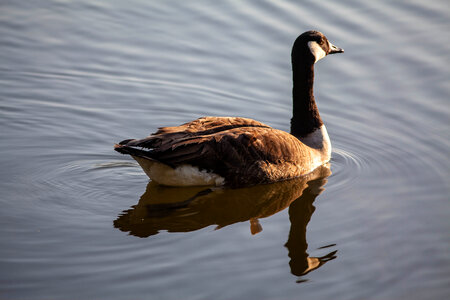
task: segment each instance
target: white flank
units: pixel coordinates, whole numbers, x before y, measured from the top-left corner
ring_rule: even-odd
[[[326,53],[320,46],[316,41],[310,41],[309,43],[308,41],[308,46],[311,52],[315,58],[315,62],[319,61],[321,59],[326,56]]]
[[[148,176],[154,181],[162,185],[173,186],[220,186],[224,184],[225,179],[222,177],[214,173],[210,173],[204,170],[201,171],[196,167],[187,164],[179,166],[174,169],[164,164],[155,161],[133,156],[133,158],[137,161]]]

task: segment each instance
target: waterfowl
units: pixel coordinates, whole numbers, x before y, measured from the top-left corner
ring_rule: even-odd
[[[293,115],[291,121],[291,134],[251,119],[235,117],[203,117],[176,127],[161,127],[158,131],[143,139],[127,139],[114,146],[115,151],[133,156],[151,180],[163,185],[174,186],[198,186],[207,185],[238,187],[275,182],[298,177],[309,173],[330,160],[331,154],[331,146],[327,131],[320,116],[313,94],[314,72],[314,64],[328,54],[340,53],[344,50],[335,46],[319,31],[306,31],[295,40],[291,54],[293,77]]]

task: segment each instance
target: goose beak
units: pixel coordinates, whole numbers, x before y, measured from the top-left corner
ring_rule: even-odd
[[[343,53],[344,51],[344,49],[338,47],[330,43],[329,42],[330,48],[330,49],[328,53],[328,54]]]

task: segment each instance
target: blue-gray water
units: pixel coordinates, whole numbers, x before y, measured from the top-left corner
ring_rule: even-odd
[[[1,1],[0,11],[0,299],[443,299],[450,296],[450,158],[450,68],[450,7],[446,1],[245,1]],[[154,216],[148,208],[154,203],[184,200],[196,194],[199,189],[167,189],[151,184],[134,160],[113,152],[113,144],[125,138],[144,137],[161,126],[177,125],[204,115],[246,116],[287,131],[291,114],[291,82],[290,49],[297,35],[309,29],[319,29],[335,44],[345,49],[345,53],[324,58],[316,66],[315,96],[333,145],[332,175],[309,183],[305,180],[238,191],[221,191],[201,195],[185,207]],[[252,236],[249,225],[258,219],[263,231]]]

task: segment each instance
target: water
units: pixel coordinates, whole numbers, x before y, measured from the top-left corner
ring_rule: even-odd
[[[0,225],[0,299],[299,299],[444,299],[450,295],[449,128],[450,9],[446,1],[338,1],[304,1],[302,5],[292,1],[238,1],[169,3],[165,1],[2,1],[0,20]],[[334,146],[331,165],[311,178],[237,191],[163,188],[152,184],[134,161],[113,151],[113,144],[125,138],[143,137],[161,126],[177,125],[204,115],[247,116],[287,131],[291,114],[290,50],[295,37],[308,29],[320,30],[346,53],[325,58],[316,65],[315,97]],[[166,208],[178,204],[178,210]]]

